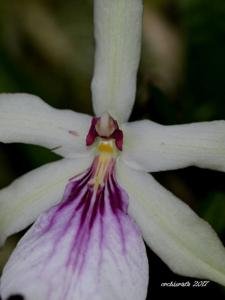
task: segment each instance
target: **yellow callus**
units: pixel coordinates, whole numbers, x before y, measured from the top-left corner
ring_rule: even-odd
[[[101,141],[98,146],[98,150],[100,153],[104,153],[113,154],[115,153],[115,147],[113,143],[113,141]]]
[[[107,140],[105,141],[101,141],[98,146],[97,151],[98,149],[98,154],[96,158],[96,163],[94,176],[92,179],[92,183],[94,187],[95,190],[98,190],[99,186],[103,186],[108,174],[112,169],[112,165],[114,164],[115,158],[117,151],[113,140]]]

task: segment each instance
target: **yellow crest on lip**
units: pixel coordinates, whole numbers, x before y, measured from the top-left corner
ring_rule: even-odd
[[[115,148],[114,141],[112,140],[101,140],[98,146],[98,155],[96,161],[96,167],[94,176],[91,181],[94,187],[94,190],[97,191],[99,187],[99,186],[103,185],[108,172],[110,172],[112,165],[112,163],[116,154],[116,150]]]
[[[102,153],[114,154],[112,153],[114,153],[114,149],[113,144],[111,141],[103,141],[105,142],[101,142],[98,147],[98,151]]]

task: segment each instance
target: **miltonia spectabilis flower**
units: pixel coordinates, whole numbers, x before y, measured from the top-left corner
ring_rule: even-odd
[[[5,143],[20,142],[45,146],[65,158],[46,165],[23,176],[0,192],[0,237],[2,244],[8,236],[23,229],[34,222],[17,246],[5,267],[1,280],[1,295],[4,299],[13,294],[22,294],[27,300],[142,300],[146,298],[148,279],[148,265],[143,239],[174,272],[183,275],[209,279],[225,285],[225,249],[210,225],[195,214],[188,206],[158,184],[148,172],[169,170],[193,165],[223,171],[225,170],[225,121],[219,121],[173,126],[163,126],[147,120],[127,123],[135,97],[136,75],[139,61],[141,40],[142,0],[94,0],[96,50],[94,76],[92,86],[93,104],[96,117],[92,118],[86,115],[52,108],[35,96],[20,94],[4,94],[0,96],[0,140]]]

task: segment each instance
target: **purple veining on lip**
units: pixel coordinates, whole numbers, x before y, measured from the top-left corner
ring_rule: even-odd
[[[7,297],[7,288],[19,293],[23,293],[29,300],[30,286],[36,289],[37,281],[45,292],[46,297],[42,300],[53,300],[89,299],[89,297],[81,298],[80,293],[87,293],[87,286],[90,291],[90,297],[94,300],[107,298],[103,288],[107,281],[107,263],[112,269],[123,282],[123,273],[126,268],[125,274],[133,274],[139,272],[138,268],[142,268],[142,258],[145,254],[144,246],[139,232],[136,226],[127,214],[128,202],[128,197],[125,191],[118,185],[115,175],[115,159],[111,160],[104,178],[104,184],[94,189],[92,181],[95,175],[99,157],[96,157],[91,167],[83,173],[70,179],[65,190],[62,202],[52,208],[39,217],[35,223],[21,240],[9,261],[2,277],[2,284],[7,281],[5,293]],[[6,280],[9,272],[13,272],[15,280]]]
[[[83,175],[70,181],[66,188],[63,202],[56,207],[47,225],[42,232],[46,233],[52,229],[57,222],[60,215],[63,215],[64,211],[70,209],[70,216],[62,227],[60,233],[54,241],[54,249],[62,238],[73,224],[73,218],[79,218],[79,224],[77,230],[74,234],[73,239],[66,263],[67,267],[72,266],[74,270],[82,271],[82,267],[85,262],[86,249],[88,248],[89,241],[94,224],[104,217],[106,206],[118,224],[118,228],[121,236],[121,241],[122,249],[126,250],[125,243],[125,239],[123,235],[122,225],[120,219],[120,214],[127,212],[128,199],[126,194],[118,185],[115,178],[114,167],[114,159],[110,164],[108,174],[106,174],[105,183],[102,187],[101,185],[96,192],[90,182],[95,174],[96,165],[98,164],[98,156],[94,161],[90,169]],[[102,237],[101,237],[100,244],[103,244]]]

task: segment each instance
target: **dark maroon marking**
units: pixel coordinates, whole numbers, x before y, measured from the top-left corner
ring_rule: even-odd
[[[95,199],[95,203],[94,203],[90,218],[89,225],[90,230],[92,228],[98,213],[98,210],[100,210],[100,195],[98,195],[96,201]],[[102,191],[98,192],[101,193],[102,193]]]
[[[118,202],[117,205],[118,205],[120,210],[124,212],[127,212],[128,208],[128,196],[122,195],[122,193],[125,194],[125,192],[118,184],[115,177],[115,174],[113,174],[112,178],[111,176],[112,184],[113,188],[114,186],[115,192],[114,194]],[[125,200],[126,198],[126,202]]]
[[[54,147],[49,150],[53,151],[57,150],[63,147],[62,146],[62,145],[61,145]]]
[[[106,140],[112,139],[116,140],[115,141],[116,146],[121,152],[123,148],[123,133],[121,129],[120,131],[118,124],[116,120],[112,119],[114,124],[115,129],[114,130],[110,136],[100,136],[97,131],[96,128],[97,123],[100,119],[100,117],[94,117],[92,120],[92,122],[88,133],[86,137],[86,145],[88,146],[92,145],[95,141],[97,137],[100,137]]]
[[[118,184],[115,178],[115,174],[113,173],[107,183],[110,196],[109,200],[110,200],[111,207],[113,214],[114,214],[117,221],[119,231],[120,231],[121,242],[123,251],[125,254],[126,250],[125,236],[124,234],[123,227],[120,216],[122,212],[126,214],[127,214],[128,204],[128,197],[126,193]]]
[[[104,199],[105,189],[102,189],[101,193],[100,191],[99,200],[99,211],[101,215],[103,215],[105,210],[105,204]]]
[[[107,181],[108,191],[109,189],[110,199],[109,199],[111,206],[111,208],[114,214],[118,213],[117,212],[117,210],[124,211],[122,196],[122,195],[118,193],[118,190],[117,190],[115,181],[113,180],[113,176]]]
[[[122,130],[118,129],[116,129],[112,135],[113,136],[111,137],[115,139],[115,143],[118,149],[121,151],[123,150],[123,134]]]
[[[99,118],[94,117],[92,120],[92,122],[87,136],[86,137],[86,145],[89,146],[93,144],[95,140],[98,136],[98,134],[96,130],[96,125]]]
[[[79,201],[76,207],[75,206],[75,211],[78,211],[82,209],[85,204],[92,195],[92,191],[89,189],[87,189],[84,194],[82,198],[80,199],[80,203]]]
[[[69,133],[70,134],[76,137],[79,136],[78,132],[77,132],[74,130],[70,130],[68,131]]]
[[[51,228],[54,224],[60,211],[62,211],[67,207],[74,204],[74,199],[79,197],[82,191],[88,184],[88,182],[93,174],[93,172],[92,168],[89,168],[89,169],[85,175],[79,179],[76,180],[72,182],[69,182],[65,190],[65,195],[68,194],[68,197],[64,199],[62,203],[56,206],[56,210],[53,216],[52,216],[48,225],[45,229],[46,232],[51,229]],[[85,194],[84,197],[80,200],[82,201],[80,202],[85,201]],[[82,206],[82,203],[78,203],[77,206]],[[70,190],[69,195],[68,192],[69,188]],[[70,187],[72,184],[72,188]],[[68,228],[68,226],[65,227]],[[76,210],[78,209],[77,207]]]
[[[80,224],[79,228],[81,228],[84,224],[86,220],[88,213],[91,203],[91,200],[93,195],[91,191],[88,193],[87,194],[87,195],[85,199],[85,201],[83,201],[83,210],[81,214],[80,220]]]

